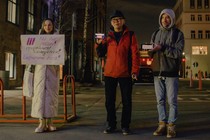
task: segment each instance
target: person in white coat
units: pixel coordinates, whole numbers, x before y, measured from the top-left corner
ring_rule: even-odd
[[[39,124],[39,125],[35,130],[36,133],[40,133],[46,131],[55,131],[56,129],[52,122],[52,118],[57,116],[58,112],[58,105],[59,85],[59,65],[35,65],[34,76],[34,95],[32,99],[32,105],[31,116],[35,118],[39,118],[40,123]],[[42,23],[42,27],[40,31],[40,34],[54,34],[54,25],[52,20],[50,19],[45,19]]]

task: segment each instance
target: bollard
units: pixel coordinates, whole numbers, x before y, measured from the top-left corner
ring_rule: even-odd
[[[4,115],[4,86],[3,81],[0,77],[0,115]]]
[[[201,71],[199,69],[198,76],[199,80],[198,85],[198,89],[201,90],[202,90],[202,78]]]
[[[73,75],[65,75],[63,81],[64,81],[63,84],[63,92],[64,96],[68,95],[66,94],[66,90],[68,78],[70,78],[72,90],[71,97],[72,95],[71,99],[72,107],[72,115],[69,115],[67,118],[67,108],[65,108],[66,105],[67,107],[67,102],[65,97],[64,99],[64,120],[69,121],[73,120],[77,118],[76,111],[76,107],[75,92],[75,79]]]
[[[58,115],[58,117],[62,117],[64,119],[56,119],[52,121],[54,122],[65,122],[70,121],[74,119],[76,119],[77,115],[76,114],[76,109],[75,92],[75,83],[74,76],[70,75],[66,75],[64,78],[63,84],[63,88],[64,108],[64,114],[62,115]],[[4,93],[3,82],[0,77],[0,118],[21,118],[22,116],[22,120],[20,119],[1,119],[0,122],[9,123],[37,123],[38,121],[38,119],[28,119],[26,118],[31,118],[31,116],[26,114],[26,97],[24,96],[22,96],[22,114],[4,114]],[[72,105],[72,114],[70,115],[67,114],[67,98],[66,91],[67,79],[69,78],[71,79],[72,93],[71,99]]]
[[[190,87],[193,87],[193,82],[192,73],[192,69],[190,72]]]

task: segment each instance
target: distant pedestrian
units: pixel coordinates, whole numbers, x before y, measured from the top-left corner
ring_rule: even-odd
[[[52,122],[52,118],[57,116],[58,112],[58,105],[59,85],[59,79],[60,81],[59,74],[59,65],[35,65],[34,78],[34,95],[32,99],[32,105],[31,116],[35,118],[39,118],[39,122],[40,121],[39,125],[35,130],[36,133],[44,132],[45,131],[55,131],[56,129]],[[47,19],[42,22],[42,27],[40,31],[40,34],[54,34],[54,25],[52,20],[51,19]]]
[[[195,79],[198,79],[198,73],[195,73]]]
[[[188,69],[186,72],[186,78],[188,78]]]
[[[204,78],[208,78],[208,74],[206,70],[205,73]]]
[[[105,104],[107,112],[107,117],[108,127],[104,131],[104,133],[111,133],[115,132],[117,126],[116,115],[116,108],[115,104],[116,98],[116,89],[119,82],[120,90],[121,90],[122,104],[121,127],[123,135],[128,135],[130,132],[130,127],[132,107],[132,79],[136,79],[139,71],[139,58],[138,45],[136,37],[133,32],[128,30],[128,28],[125,24],[125,18],[122,12],[117,9],[110,18],[111,20],[111,27],[107,37],[103,39],[96,39],[96,48],[97,52],[100,57],[106,57],[106,62],[104,70],[105,82],[105,95],[106,99]]]
[[[151,41],[154,45],[154,47],[149,53],[153,59],[152,67],[154,74],[154,83],[157,102],[157,107],[159,118],[158,116],[159,124],[157,130],[152,134],[156,136],[165,134],[167,131],[167,138],[177,137],[176,136],[175,124],[177,119],[177,100],[178,92],[179,70],[180,66],[182,57],[182,53],[184,48],[184,35],[180,30],[175,27],[175,12],[171,9],[165,9],[160,13],[159,20],[159,24],[160,26],[158,30],[154,32],[152,36]],[[167,116],[167,111],[166,104],[167,100],[169,105],[169,113]]]

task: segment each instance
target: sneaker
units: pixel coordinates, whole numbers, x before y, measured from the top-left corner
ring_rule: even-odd
[[[122,128],[122,134],[125,135],[129,135],[130,133],[130,129],[128,128]]]
[[[166,134],[166,123],[164,122],[159,122],[158,127],[153,134],[155,136],[160,136]]]
[[[176,137],[176,133],[175,126],[174,124],[168,124],[167,129],[167,138],[172,138]]]
[[[108,134],[113,133],[116,131],[116,128],[111,127],[107,127],[103,132],[104,134]]]

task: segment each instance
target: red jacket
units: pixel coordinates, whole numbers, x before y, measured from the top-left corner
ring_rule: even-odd
[[[135,34],[132,35],[132,38],[131,37],[130,39],[130,33],[127,28],[124,31],[118,44],[117,43],[115,39],[114,32],[110,31],[107,38],[103,40],[101,44],[95,46],[98,47],[105,47],[107,48],[105,68],[104,69],[104,76],[113,77],[113,78],[124,77],[130,77],[132,73],[138,75],[139,69],[139,56],[138,45],[137,40]],[[129,49],[131,50],[132,54],[131,56],[132,60],[132,67],[131,72],[129,72],[128,59]],[[130,47],[130,44],[131,38],[132,40],[132,43]]]

